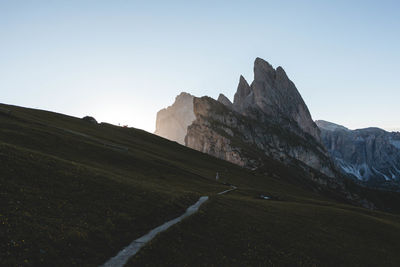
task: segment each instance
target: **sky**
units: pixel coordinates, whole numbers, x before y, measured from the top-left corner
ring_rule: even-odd
[[[176,95],[183,91],[199,96],[208,95],[216,99],[221,92],[232,100],[241,74],[251,83],[253,79],[253,63],[256,56],[265,59],[275,67],[282,66],[303,97],[314,119],[322,119],[341,124],[352,129],[371,126],[400,131],[400,1],[351,1],[301,1],[217,1],[201,1],[53,0],[0,0],[0,103],[43,109],[80,117],[90,115],[101,121],[154,131],[157,111],[172,104]]]

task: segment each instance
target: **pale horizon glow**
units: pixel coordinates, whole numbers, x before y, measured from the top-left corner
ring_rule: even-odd
[[[352,129],[371,127],[400,131],[400,85],[398,78],[400,67],[400,3],[396,1],[283,1],[205,1],[190,4],[186,1],[116,1],[90,0],[52,1],[48,0],[26,1],[0,1],[0,81],[1,103],[42,109],[79,117],[90,115],[99,121],[139,128],[154,133],[156,112],[172,104],[176,96],[183,91],[199,96],[207,95],[217,99],[220,92],[232,100],[241,74],[251,83],[253,62],[256,57],[264,58],[275,67],[282,66],[303,97],[314,119],[327,120]]]

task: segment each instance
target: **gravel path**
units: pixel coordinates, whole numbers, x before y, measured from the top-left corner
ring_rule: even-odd
[[[115,256],[102,265],[104,267],[121,267],[125,265],[129,259],[133,256],[147,243],[154,238],[157,234],[166,230],[181,221],[185,218],[197,212],[201,205],[208,200],[209,196],[202,196],[196,203],[191,206],[187,208],[186,212],[182,215],[163,224],[153,229],[145,235],[135,240],[129,245],[122,250]],[[237,187],[231,185],[232,189],[226,190],[218,193],[218,195],[221,195],[237,189]]]

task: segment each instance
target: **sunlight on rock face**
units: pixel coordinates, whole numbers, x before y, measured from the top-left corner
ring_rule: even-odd
[[[173,141],[175,141],[185,146],[185,137],[187,133],[187,128],[196,118],[193,109],[193,96],[187,93],[183,92],[176,97],[174,104],[165,109],[160,110],[157,114],[156,127],[155,134]]]

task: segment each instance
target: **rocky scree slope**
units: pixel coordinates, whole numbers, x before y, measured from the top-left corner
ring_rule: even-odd
[[[337,165],[343,172],[372,187],[384,189],[399,190],[400,186],[400,132],[388,132],[378,128],[371,128],[352,130],[340,125],[325,121],[315,121],[321,130],[321,136],[323,143],[326,147]]]

